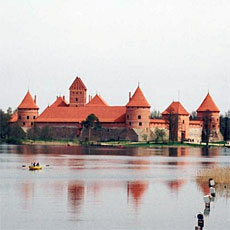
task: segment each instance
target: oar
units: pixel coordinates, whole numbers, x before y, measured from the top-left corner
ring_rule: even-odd
[[[26,165],[22,165],[22,167],[26,167]]]

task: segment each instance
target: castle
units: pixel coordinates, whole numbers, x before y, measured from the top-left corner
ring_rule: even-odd
[[[93,114],[98,118],[101,124],[101,129],[97,130],[92,130],[92,139],[100,141],[107,140],[121,140],[142,141],[146,140],[150,141],[156,138],[155,130],[164,130],[167,137],[174,134],[173,140],[178,141],[189,140],[196,143],[200,143],[203,135],[208,126],[210,141],[218,141],[222,139],[219,126],[219,121],[220,111],[209,93],[207,95],[197,110],[197,120],[190,120],[190,115],[179,101],[171,103],[166,110],[162,112],[162,119],[150,119],[150,108],[151,108],[139,85],[133,94],[129,93],[129,100],[125,106],[109,106],[100,95],[96,94],[93,98],[89,95],[87,103],[87,89],[80,77],[76,77],[69,89],[69,102],[63,97],[57,97],[54,103],[47,107],[39,116],[39,108],[36,102],[36,97],[33,99],[29,91],[27,93],[10,120],[11,125],[18,123],[25,131],[36,125],[41,128],[47,126],[54,128],[61,138],[64,132],[66,138],[71,132],[71,137],[77,137],[83,140],[87,140],[87,131],[82,127],[81,122],[85,120],[89,114]]]

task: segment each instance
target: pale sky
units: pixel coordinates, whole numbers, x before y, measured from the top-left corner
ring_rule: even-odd
[[[49,104],[53,103],[57,95],[64,95],[69,98],[69,87],[76,76],[80,76],[88,89],[88,93],[94,96],[97,91],[109,105],[123,105],[127,103],[129,90],[134,92],[139,82],[142,89],[147,99],[154,109],[162,111],[174,100],[178,100],[180,94],[180,101],[189,112],[196,110],[199,106],[209,90],[222,113],[230,109],[230,0],[224,0],[96,0],[0,0],[0,108],[6,110],[9,106],[15,109],[19,104],[29,88],[32,95],[37,95],[37,102],[40,107],[40,113]]]

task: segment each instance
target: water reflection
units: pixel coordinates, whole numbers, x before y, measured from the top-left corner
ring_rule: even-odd
[[[128,182],[127,185],[127,197],[129,202],[132,197],[132,200],[136,208],[137,209],[139,208],[137,207],[141,204],[141,200],[143,199],[144,194],[148,188],[149,187],[149,183],[146,181],[136,181],[134,182]]]
[[[70,204],[71,209],[75,214],[80,213],[81,209],[81,206],[84,200],[85,187],[84,182],[76,181],[74,182],[70,182],[68,186],[68,201]]]
[[[178,192],[186,182],[185,180],[179,179],[177,180],[173,180],[168,182],[168,186],[170,187],[171,192]]]
[[[99,148],[95,147],[90,148],[86,147],[72,146],[0,146],[0,190],[2,198],[0,209],[4,211],[0,213],[3,223],[1,229],[17,229],[12,224],[11,217],[15,216],[14,222],[18,225],[18,229],[30,229],[30,223],[42,222],[46,229],[50,229],[54,226],[58,229],[116,229],[119,223],[119,229],[152,229],[152,226],[158,226],[161,222],[161,229],[192,229],[194,225],[192,217],[197,210],[204,208],[201,194],[209,194],[209,184],[200,184],[195,182],[196,175],[198,170],[216,165],[227,165],[228,159],[225,152],[216,148],[209,149],[197,148],[164,148],[160,147],[136,148],[125,148],[121,149],[108,147]],[[215,218],[221,220],[222,216],[215,216],[229,205],[230,185],[220,187],[216,187],[217,198],[214,203],[219,203],[211,211]],[[38,161],[45,165],[50,163],[50,167],[45,167],[41,172],[31,172],[26,168],[22,168],[21,164],[29,164],[33,161]],[[181,228],[176,228],[175,219],[180,221]],[[44,219],[43,209],[50,220]],[[223,203],[221,198],[225,198]],[[182,214],[186,218],[181,218]]]

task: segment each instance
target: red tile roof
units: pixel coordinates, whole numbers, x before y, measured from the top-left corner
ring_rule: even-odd
[[[200,125],[204,122],[197,120],[190,120],[189,123],[189,125]]]
[[[125,118],[126,108],[125,106],[102,106],[98,107],[94,106],[78,107],[53,107],[51,106],[46,108],[42,114],[36,119],[36,122],[80,122],[86,119],[88,115],[92,114],[92,113],[96,115],[99,119],[100,122],[125,122]]]
[[[69,106],[67,101],[66,101],[64,97],[58,96],[60,97],[57,97],[56,101],[49,107],[68,107]]]
[[[189,115],[189,114],[186,110],[182,105],[180,102],[172,102],[166,110],[162,113],[163,115],[172,114],[185,115]]]
[[[167,124],[167,121],[163,119],[150,119],[150,123],[163,124]]]
[[[69,89],[72,90],[76,89],[77,90],[87,90],[87,89],[80,77],[76,77],[76,78],[72,84]]]
[[[28,91],[21,103],[18,107],[18,109],[39,109],[39,108],[34,101],[29,91]]]
[[[219,108],[217,106],[209,93],[207,95],[200,106],[197,110],[197,112],[211,111],[212,112],[220,112]]]
[[[151,107],[147,100],[146,99],[142,91],[139,86],[138,86],[135,92],[129,101],[126,106],[129,107],[145,107],[149,108]]]
[[[13,123],[18,121],[18,113],[17,112],[18,111],[14,112],[12,116],[11,117],[11,118],[9,122]]]
[[[90,102],[85,105],[87,106],[109,106],[104,100],[102,97],[96,94]]]

